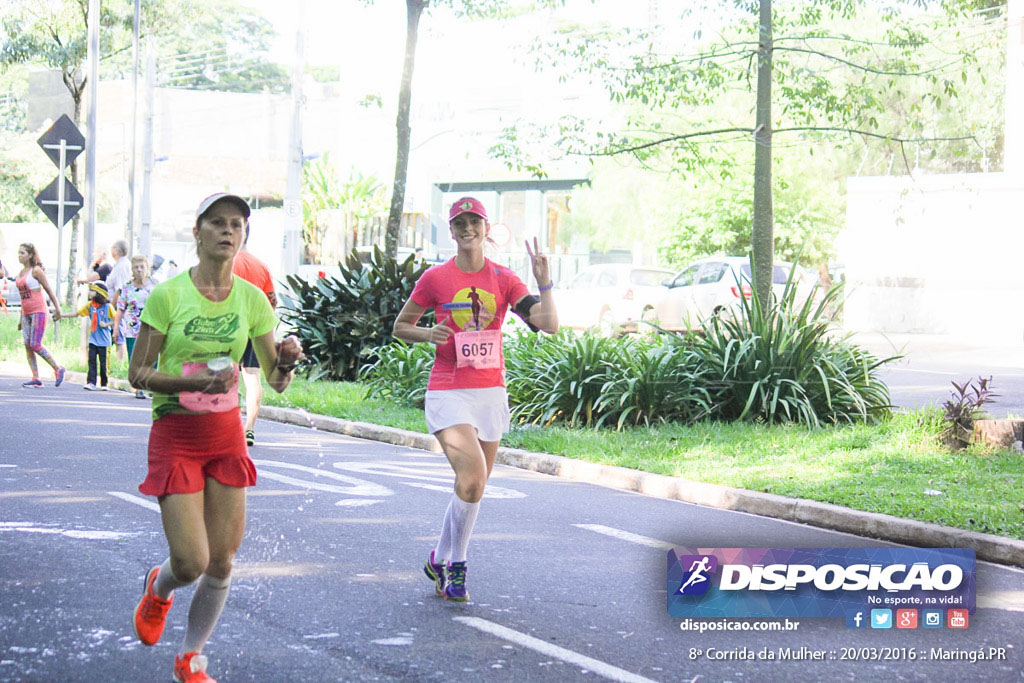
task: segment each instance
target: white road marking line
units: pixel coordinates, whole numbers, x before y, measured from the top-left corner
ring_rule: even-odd
[[[385,501],[378,499],[343,499],[336,502],[334,505],[341,507],[368,507]]]
[[[677,547],[673,544],[607,526],[590,524],[574,524],[573,526],[588,530],[622,540],[651,547],[668,550]]]
[[[108,491],[107,494],[123,500],[146,508],[159,513],[160,512],[160,508],[158,504],[150,500],[122,492],[114,491]]]
[[[409,637],[397,637],[393,638],[371,640],[371,643],[374,644],[386,646],[408,646],[413,644],[413,639]]]
[[[72,538],[91,540],[117,540],[128,537],[138,535],[137,533],[93,530],[68,530],[57,528],[34,526],[30,523],[20,522],[0,522],[0,531],[18,531],[22,532],[66,536]]]
[[[406,485],[423,489],[451,494],[453,487],[454,476],[447,472],[439,475],[410,467],[380,463],[368,462],[352,462],[344,461],[332,463],[335,468],[363,474],[370,474],[405,479],[412,479],[427,483],[420,483],[405,481],[400,482]],[[514,489],[504,488],[488,484],[484,493],[484,498],[503,499],[514,499],[523,498],[527,495]]]
[[[483,497],[491,499],[518,499],[525,498],[527,494],[511,489],[489,485],[485,489]],[[432,484],[420,482],[408,482],[404,481],[399,482],[407,486],[450,494],[453,492],[453,484],[449,483],[446,485]]]
[[[393,491],[386,487],[375,483],[325,470],[285,462],[261,459],[252,460],[260,469],[259,476],[280,482],[312,490],[316,490],[344,495],[361,496],[380,498],[393,495]],[[345,485],[324,484],[265,471],[265,467],[277,467],[302,472],[317,477],[322,477]]]
[[[547,642],[477,617],[454,617],[453,620],[521,646],[558,659],[614,681],[620,681],[624,683],[654,683],[652,680]]]
[[[1019,612],[1024,612],[1024,591],[996,591],[988,593],[978,593],[976,597],[976,603],[978,608],[998,609],[1006,611]]]

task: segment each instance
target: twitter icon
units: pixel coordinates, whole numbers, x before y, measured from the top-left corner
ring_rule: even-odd
[[[889,609],[871,609],[871,628],[878,629],[892,629],[892,611]]]

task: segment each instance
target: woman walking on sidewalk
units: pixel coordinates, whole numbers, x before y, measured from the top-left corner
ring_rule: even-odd
[[[31,379],[23,383],[23,387],[38,388],[44,386],[39,377],[36,356],[40,357],[53,368],[55,375],[55,386],[60,386],[64,379],[65,370],[42,345],[46,325],[47,309],[42,293],[44,289],[54,308],[53,318],[56,323],[62,317],[59,303],[51,288],[34,245],[30,243],[19,244],[18,259],[23,267],[15,281],[21,300],[21,316],[18,323],[18,328],[22,333],[28,364],[32,375]]]
[[[140,317],[148,297],[156,283],[151,276],[149,260],[145,255],[137,254],[131,257],[131,267],[133,278],[122,286],[120,290],[112,294],[111,305],[115,312],[115,325],[113,331],[113,344],[119,343],[119,336],[124,338],[128,358],[130,363],[141,324]],[[137,389],[135,393],[136,398],[146,399],[145,392]]]
[[[504,363],[501,326],[510,307],[533,329],[554,333],[558,326],[547,257],[539,252],[536,238],[532,249],[526,244],[541,297],[532,296],[525,285],[510,269],[495,264],[483,255],[490,227],[484,205],[470,196],[454,202],[449,213],[450,234],[457,245],[457,255],[446,263],[429,268],[421,277],[394,324],[394,337],[410,342],[430,341],[437,348],[424,403],[428,430],[436,436],[456,475],[455,489],[444,516],[439,540],[423,569],[434,582],[436,592],[447,600],[468,601],[466,582],[466,552],[487,480],[491,473],[502,434],[508,431],[510,420],[507,394],[504,383]],[[439,323],[429,329],[415,326],[426,309],[432,308]]]
[[[161,636],[175,589],[198,581],[189,611],[185,639],[174,663],[174,679],[191,683],[214,681],[206,673],[207,659],[200,654],[226,602],[234,556],[241,543],[245,525],[246,487],[256,484],[256,471],[247,453],[238,405],[237,365],[250,337],[269,385],[281,393],[290,382],[295,364],[304,358],[298,338],[291,336],[276,344],[273,331],[278,321],[266,297],[258,288],[232,274],[232,263],[244,237],[250,210],[244,200],[234,195],[214,194],[199,205],[193,230],[199,264],[154,288],[146,303],[129,370],[130,385],[153,392],[153,423],[148,444],[148,474],[138,490],[158,497],[170,557],[146,573],[143,595],[134,612],[133,625],[141,642],[153,646]]]

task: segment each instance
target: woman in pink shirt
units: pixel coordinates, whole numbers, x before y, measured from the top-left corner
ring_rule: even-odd
[[[437,438],[456,475],[454,491],[445,514],[438,543],[423,568],[435,585],[436,593],[447,600],[466,601],[466,551],[501,438],[511,425],[505,384],[501,326],[507,311],[510,307],[533,329],[553,333],[559,329],[547,257],[539,252],[536,238],[532,249],[526,244],[541,297],[533,296],[514,272],[487,259],[483,252],[490,229],[485,208],[477,199],[466,197],[454,202],[449,213],[450,233],[457,246],[457,255],[446,263],[431,267],[421,276],[394,324],[394,337],[410,342],[430,342],[437,348],[425,398],[425,411],[428,428]],[[432,307],[439,323],[429,329],[415,325],[423,313]]]
[[[46,325],[47,309],[42,293],[44,289],[54,307],[54,321],[60,320],[61,314],[59,303],[50,286],[34,245],[30,243],[24,243],[19,246],[18,259],[23,267],[16,279],[16,283],[21,299],[21,315],[17,328],[22,332],[28,363],[33,377],[21,386],[38,388],[44,385],[39,378],[36,354],[53,368],[55,375],[55,386],[60,386],[65,377],[65,367],[59,367],[53,356],[41,345]]]

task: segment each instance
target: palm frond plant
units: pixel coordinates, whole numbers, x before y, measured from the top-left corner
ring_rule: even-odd
[[[434,363],[435,349],[433,345],[426,343],[409,344],[397,339],[388,344],[371,350],[368,355],[376,358],[374,362],[361,366],[360,377],[365,384],[367,397],[390,400],[400,404],[421,408],[424,406],[424,400],[430,373]]]
[[[376,246],[367,265],[361,263],[357,252],[353,250],[340,265],[340,278],[328,277],[310,281],[294,275],[285,278],[290,292],[282,293],[283,319],[303,341],[307,361],[306,366],[311,379],[325,378],[343,381],[357,380],[362,365],[376,363],[376,350],[391,341],[394,321],[420,276],[429,265],[411,255],[402,262],[387,257]],[[428,310],[424,322],[428,323],[434,315]]]
[[[608,367],[621,357],[621,346],[615,339],[586,334],[577,337],[570,330],[563,330],[554,335],[545,337],[522,333],[510,340],[505,352],[509,400],[514,419],[533,424],[550,424],[556,421],[564,422],[573,427],[596,425],[599,417],[597,407],[603,388],[610,378]]]
[[[598,425],[613,424],[620,429],[625,425],[649,425],[659,422],[671,422],[692,423],[712,415],[714,411],[710,373],[700,362],[700,357],[693,349],[692,338],[671,335],[661,338],[624,338],[618,353],[608,368],[608,376],[595,407],[600,414]]]
[[[810,296],[802,296],[791,274],[780,297],[764,307],[755,292],[750,299],[741,298],[738,309],[731,309],[705,320],[694,348],[713,375],[720,392],[714,399],[720,417],[727,420],[751,420],[769,423],[792,422],[816,427],[829,424],[873,421],[888,416],[891,408],[888,389],[877,375],[878,368],[893,358],[880,359],[849,342],[850,335],[837,337],[828,311],[834,310],[842,288],[837,284],[823,291],[817,288]]]

